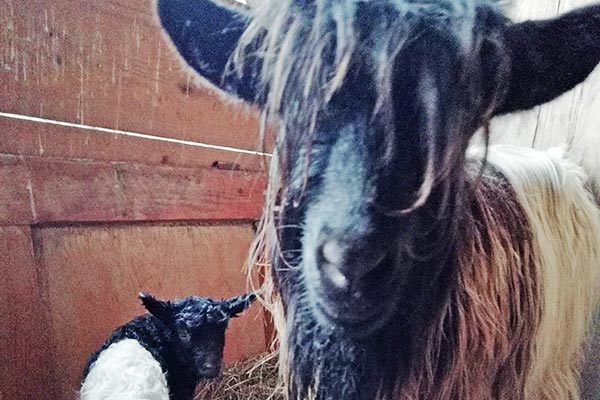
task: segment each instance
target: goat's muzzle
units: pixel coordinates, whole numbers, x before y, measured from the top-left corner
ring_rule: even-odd
[[[316,290],[317,295],[314,304],[320,314],[332,324],[347,327],[352,331],[363,331],[358,327],[366,327],[370,330],[377,328],[384,324],[394,308],[392,297],[397,290],[396,268],[397,250],[388,244],[394,240],[377,236],[351,241],[330,235],[321,235],[320,243],[316,248],[315,260],[319,278]]]

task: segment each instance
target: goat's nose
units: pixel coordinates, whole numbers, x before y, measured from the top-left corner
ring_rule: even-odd
[[[324,242],[318,250],[319,254],[319,266],[322,276],[332,284],[339,289],[346,289],[352,284],[359,281],[383,262],[386,257],[387,253],[384,247],[375,245],[371,246],[353,246],[349,243],[345,243],[336,239],[331,239]]]
[[[346,251],[345,247],[340,244],[337,240],[329,240],[322,245],[321,250],[323,261],[333,265],[341,265],[344,261],[344,255]]]

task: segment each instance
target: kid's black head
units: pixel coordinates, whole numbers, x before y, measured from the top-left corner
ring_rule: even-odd
[[[148,293],[140,293],[139,297],[147,310],[155,317],[159,319],[172,329],[173,340],[177,341],[176,347],[182,360],[186,361],[198,378],[215,378],[219,373],[221,368],[225,338],[225,333],[230,318],[236,317],[246,309],[255,299],[255,294],[248,294],[224,300],[214,300],[204,297],[192,296],[182,299],[171,301],[158,300]]]

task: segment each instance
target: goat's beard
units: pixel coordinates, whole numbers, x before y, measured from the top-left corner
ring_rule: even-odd
[[[421,358],[421,352],[425,348],[429,326],[439,311],[440,306],[447,297],[447,283],[453,280],[454,265],[444,265],[443,261],[436,259],[413,265],[402,295],[396,298],[397,304],[389,304],[395,310],[393,317],[377,329],[366,335],[357,335],[348,327],[318,317],[308,298],[307,290],[303,287],[301,273],[301,262],[292,268],[281,268],[275,277],[279,285],[286,316],[286,337],[283,341],[285,366],[290,400],[393,400],[406,381],[412,364]],[[444,267],[432,268],[440,263]]]
[[[401,294],[387,300],[389,307],[394,310],[391,317],[366,335],[357,335],[348,328],[319,316],[308,296],[317,294],[308,294],[301,257],[284,259],[280,254],[297,254],[286,249],[297,249],[298,238],[295,231],[278,241],[283,250],[279,252],[277,246],[273,256],[273,279],[280,295],[285,315],[284,337],[282,344],[284,371],[290,400],[392,400],[408,378],[408,373],[426,345],[426,333],[448,295],[448,282],[453,282],[455,269],[453,233],[445,230],[435,230],[410,247],[415,255],[435,253],[431,259],[417,260],[408,255],[400,258],[404,264],[402,270],[407,274],[402,280]],[[283,226],[297,226],[296,221],[303,220],[301,209],[295,209],[281,221]],[[436,246],[437,252],[431,252],[431,246]]]
[[[402,340],[400,331],[394,322],[369,336],[362,338],[353,337],[334,325],[324,326],[319,324],[314,314],[307,308],[301,306],[294,310],[288,309],[288,317],[289,335],[287,339],[289,361],[289,399],[294,400],[361,400],[388,399],[402,376],[402,365],[408,354],[409,340]]]

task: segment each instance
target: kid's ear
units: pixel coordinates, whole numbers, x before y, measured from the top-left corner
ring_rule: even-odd
[[[162,27],[185,62],[209,83],[233,96],[251,102],[256,102],[258,93],[256,81],[261,64],[255,58],[248,56],[246,65],[241,75],[232,71],[227,71],[230,59],[236,48],[242,34],[250,21],[248,13],[241,8],[219,4],[210,0],[156,0],[157,13]]]
[[[508,91],[504,100],[495,111],[496,115],[527,109],[554,99],[584,81],[600,61],[600,4],[573,11],[549,20],[525,22],[506,26],[504,34],[505,44],[510,56],[511,70]]]
[[[138,296],[144,306],[150,314],[163,321],[169,321],[172,315],[171,303],[169,301],[165,301],[159,300],[147,293],[141,292]]]
[[[226,312],[230,317],[237,317],[241,313],[247,309],[256,298],[255,293],[249,293],[229,299],[223,301]]]

